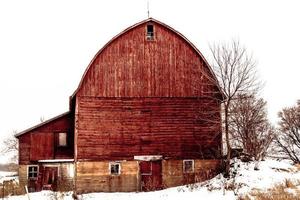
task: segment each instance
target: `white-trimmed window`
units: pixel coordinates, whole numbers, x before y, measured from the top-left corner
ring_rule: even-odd
[[[183,160],[183,172],[186,173],[193,173],[194,171],[194,160]]]
[[[38,166],[36,165],[31,165],[29,166],[28,167],[28,179],[36,179],[38,176]]]
[[[120,175],[121,173],[121,163],[117,162],[110,162],[109,165],[109,169],[110,175]]]
[[[58,134],[58,146],[64,147],[67,146],[67,133],[65,132],[61,132],[59,133]]]

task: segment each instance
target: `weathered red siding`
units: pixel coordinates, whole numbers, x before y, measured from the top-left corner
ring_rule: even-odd
[[[219,91],[206,63],[195,49],[183,38],[171,30],[155,22],[150,22],[154,25],[155,35],[153,42],[146,39],[146,23],[140,25],[122,34],[106,46],[95,58],[92,62],[81,84],[77,96],[83,96],[114,97],[171,97],[210,96],[214,93],[219,95]]]
[[[188,158],[217,158],[220,154],[221,145],[220,102],[222,97],[215,78],[202,56],[184,37],[170,28],[156,21],[149,20],[127,30],[108,43],[95,57],[92,61],[82,80],[76,93],[75,136],[77,156],[78,160],[133,159],[133,155],[162,155],[167,158],[181,159]],[[149,23],[154,24],[154,40],[149,42],[146,38],[146,28]]]
[[[39,132],[41,131],[34,133],[31,134],[31,141],[30,156],[30,160],[33,161],[48,159],[54,159],[54,133],[52,132]]]
[[[163,159],[155,162],[159,165],[156,171],[156,181],[153,185],[157,188],[161,186],[169,187],[197,181],[199,177],[205,177],[200,172],[213,174],[218,172],[220,167],[221,141],[221,130],[220,107],[222,96],[215,77],[201,53],[182,35],[166,25],[150,18],[129,28],[114,38],[98,52],[88,67],[77,89],[70,99],[70,112],[19,134],[20,148],[20,164],[26,165],[35,163],[39,160],[62,158],[74,158],[75,174],[75,187],[79,192],[98,191],[140,191],[142,185],[149,177],[144,180],[141,176],[138,158],[134,161],[134,156],[156,155],[157,159]],[[195,173],[186,175],[183,171],[183,159],[196,159]],[[62,148],[56,144],[58,132],[68,132],[68,147]],[[110,174],[109,161],[121,161],[122,168],[121,173],[117,176]],[[147,24],[152,24],[154,28],[154,40],[149,41],[146,36]],[[40,172],[38,180],[43,180],[44,175]],[[204,163],[209,169],[203,168]]]
[[[18,135],[19,141],[19,164],[28,164],[32,161],[51,159],[64,158],[73,158],[74,146],[74,135],[72,115],[68,114],[58,118],[48,123],[46,123],[19,136]],[[60,132],[67,132],[68,147],[58,147],[55,138],[55,134],[58,134]]]
[[[24,134],[18,138],[19,140],[19,164],[29,164],[30,162],[30,151],[31,139],[31,135],[29,134]]]
[[[112,160],[125,159],[132,160],[134,155],[162,155],[168,158],[176,159],[189,158],[216,158],[220,155],[221,131],[218,102],[205,98],[201,99],[195,98],[108,98],[86,97],[79,97],[79,109],[77,129],[79,133],[77,139],[78,159],[89,160]],[[208,107],[216,110],[207,110]],[[202,115],[202,119],[197,117]]]

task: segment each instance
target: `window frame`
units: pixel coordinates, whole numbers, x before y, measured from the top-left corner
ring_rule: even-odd
[[[67,147],[68,145],[68,138],[67,140],[68,136],[67,138],[68,134],[67,132],[58,132],[57,135],[57,146],[60,147]],[[60,140],[60,136],[61,134],[65,134],[65,145],[61,145]]]
[[[183,160],[183,173],[194,173],[195,169],[195,163],[193,159],[185,159],[187,160]],[[192,169],[189,171],[186,170],[186,163],[188,162],[192,162]]]
[[[109,162],[109,174],[112,176],[117,176],[121,175],[121,163],[116,161],[117,162]],[[118,173],[112,173],[111,168],[113,165],[118,165],[119,166],[118,170],[119,168]]]
[[[155,39],[155,30],[154,25],[150,23],[151,24],[147,24],[146,27],[146,40],[149,41],[154,41]],[[149,32],[148,29],[149,26],[152,26],[152,32]],[[148,34],[151,33],[153,34]]]
[[[39,166],[37,165],[28,165],[27,168],[27,179],[36,180],[38,176],[39,170]],[[35,167],[37,168],[36,172],[35,173],[35,171],[30,172],[30,168],[32,168]],[[35,174],[36,173],[36,176],[37,177],[30,177],[30,174]]]

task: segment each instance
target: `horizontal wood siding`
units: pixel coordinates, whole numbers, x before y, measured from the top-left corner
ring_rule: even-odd
[[[79,193],[96,192],[124,192],[137,191],[139,186],[138,179],[139,169],[137,161],[124,161],[120,162],[121,164],[121,175],[110,175],[109,166],[109,161],[103,161],[101,162],[81,162],[77,163],[77,190]]]
[[[78,100],[78,116],[77,127],[78,133],[77,140],[78,160],[96,160],[123,159],[132,160],[134,155],[162,155],[168,158],[215,158],[220,155],[221,143],[220,107],[219,102],[211,99],[187,98],[109,98],[81,97],[76,99]]]
[[[77,94],[79,96],[116,97],[174,97],[203,96],[220,95],[213,77],[204,61],[194,48],[183,38],[173,31],[157,23],[153,22],[155,33],[154,40],[149,42],[146,38],[146,23],[136,27],[124,33],[103,49],[99,55],[95,58],[85,76]]]
[[[194,160],[194,172],[190,173],[184,173],[183,170],[183,160],[164,160],[162,163],[162,175],[163,185],[165,188],[179,186],[181,185],[194,183],[204,181],[214,177],[215,176],[219,173],[221,172],[221,160],[200,160],[196,159],[198,160]]]
[[[72,121],[73,116],[70,114],[61,117],[34,129],[24,134],[19,136],[19,164],[28,164],[32,161],[51,159],[69,158],[73,158],[74,146],[74,136],[73,119]],[[68,147],[58,147],[55,138],[54,134],[58,134],[60,132],[67,132]]]

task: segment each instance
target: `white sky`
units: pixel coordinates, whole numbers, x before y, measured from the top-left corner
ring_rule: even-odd
[[[92,0],[85,1],[67,0],[36,1],[30,0],[1,0],[0,6],[0,138],[12,134],[13,130],[21,131],[38,123],[41,116],[48,119],[68,110],[69,97],[76,89],[87,66],[97,51],[114,36],[128,27],[147,18],[147,0],[112,0],[108,1]],[[282,107],[293,105],[300,96],[300,80],[299,76],[300,68],[299,50],[300,44],[300,1],[296,0],[277,1],[273,0],[200,0],[150,0],[150,16],[171,26],[183,34],[210,60],[209,44],[222,41],[230,41],[236,37],[244,44],[257,60],[261,79],[267,83],[261,95],[269,102],[269,115],[272,121],[276,121],[277,113]]]

